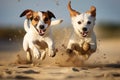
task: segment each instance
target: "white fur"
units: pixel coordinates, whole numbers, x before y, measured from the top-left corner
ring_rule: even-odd
[[[25,18],[24,24],[24,28],[26,32],[26,33],[23,40],[23,47],[24,49],[27,53],[27,57],[30,62],[31,58],[31,50],[33,52],[33,56],[38,59],[40,58],[42,61],[44,59],[46,54],[47,50],[39,50],[40,45],[37,44],[37,41],[41,42],[42,41],[46,42],[48,46],[48,55],[52,57],[55,55],[55,51],[54,42],[52,37],[50,25],[48,28],[47,30],[46,28],[45,34],[42,36],[40,36],[38,32],[37,32],[35,28],[32,24],[30,20],[26,19]],[[45,27],[48,26],[48,25],[44,23],[42,19],[41,18],[36,27],[39,31],[39,25],[41,25],[41,24],[45,26]],[[52,21],[52,25],[56,25],[61,23],[62,21],[63,20],[58,20],[53,22]],[[40,11],[39,14],[40,18],[42,15],[42,14]]]
[[[83,13],[83,14],[78,15],[74,17],[72,17],[72,23],[76,33],[80,36],[81,36],[80,33],[81,32],[83,32],[82,28],[87,28],[89,32],[90,30],[92,33],[95,22],[95,18],[93,16],[92,18],[90,14]],[[91,21],[91,24],[89,25],[87,25],[87,21]],[[81,21],[81,24],[78,24],[78,21]]]
[[[94,17],[87,13],[84,13],[71,17],[71,19],[73,27],[72,35],[71,36],[67,46],[67,49],[71,49],[72,44],[79,44],[80,47],[82,47],[83,43],[86,42],[90,44],[90,49],[94,51],[92,52],[90,52],[90,54],[96,51],[96,46],[97,48],[96,43],[96,38],[95,34],[93,30],[95,23],[95,17]],[[83,37],[81,33],[84,31],[81,29],[86,28],[87,28],[88,34],[86,37]],[[92,22],[90,23],[92,24],[87,24],[88,21]],[[82,24],[78,24],[78,21],[82,22],[80,23]]]
[[[60,19],[58,20],[51,21],[51,26],[53,26],[61,23],[63,20]]]

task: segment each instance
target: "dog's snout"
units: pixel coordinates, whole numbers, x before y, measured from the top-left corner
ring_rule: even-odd
[[[40,25],[40,27],[39,25],[40,29],[44,29],[44,25]]]
[[[83,31],[87,31],[87,28],[82,28]]]

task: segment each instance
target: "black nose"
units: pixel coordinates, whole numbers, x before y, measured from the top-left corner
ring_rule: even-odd
[[[87,28],[84,28],[81,30],[86,31],[87,31]]]
[[[44,25],[40,25],[40,27],[39,25],[40,29],[44,29]]]

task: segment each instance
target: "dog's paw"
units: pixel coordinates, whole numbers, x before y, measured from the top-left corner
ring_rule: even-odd
[[[46,56],[46,52],[44,52],[46,51],[42,52],[40,59],[43,60],[44,60]]]
[[[89,50],[90,48],[90,44],[86,42],[84,42],[83,45],[82,49],[83,47],[83,51],[85,51],[85,52]]]
[[[52,57],[54,57],[56,55],[56,51],[52,50],[49,51],[49,56]]]
[[[39,50],[35,47],[34,47],[33,51],[33,55],[35,59],[39,59],[41,56],[41,54]]]
[[[72,49],[67,49],[66,52],[70,54],[74,52],[73,51]]]
[[[27,57],[26,55],[27,59],[27,63],[32,63],[32,56],[30,52],[27,52]]]
[[[34,57],[35,59],[39,59],[41,57],[40,53],[34,53]]]

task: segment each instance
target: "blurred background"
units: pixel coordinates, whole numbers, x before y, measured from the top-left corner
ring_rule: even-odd
[[[68,28],[72,26],[71,23],[70,17],[67,9],[67,5],[69,0],[0,0],[0,52],[11,51],[15,50],[19,51],[21,49],[23,36],[24,36],[25,32],[23,27],[23,23],[25,18],[20,18],[19,15],[26,9],[31,9],[37,11],[45,11],[49,10],[53,12],[55,15],[57,19],[62,19],[65,21],[59,26],[57,27],[61,28],[59,27],[66,28],[66,27]],[[95,30],[97,37],[98,41],[105,39],[110,40],[110,39],[114,39],[118,40],[120,37],[120,10],[119,6],[120,4],[120,0],[71,0],[72,2],[72,4],[71,4],[73,8],[74,9],[80,12],[84,12],[89,9],[91,5],[92,5],[96,6],[97,10],[96,23]],[[119,45],[120,43],[120,42],[118,43]]]

